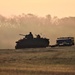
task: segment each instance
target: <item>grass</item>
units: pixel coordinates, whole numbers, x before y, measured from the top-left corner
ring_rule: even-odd
[[[19,50],[11,49],[13,50],[7,49],[0,50],[0,75],[11,75],[9,74],[14,75],[61,75],[59,74],[64,75],[75,75],[75,52],[74,48],[75,49],[74,45],[73,47],[64,47],[48,48],[43,48],[31,49]]]

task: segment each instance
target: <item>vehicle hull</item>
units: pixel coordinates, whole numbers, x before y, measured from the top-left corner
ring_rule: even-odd
[[[48,47],[49,45],[49,39],[43,38],[38,38],[40,39],[35,38],[33,39],[22,39],[16,42],[16,44],[15,49],[19,49],[30,48],[39,48]]]

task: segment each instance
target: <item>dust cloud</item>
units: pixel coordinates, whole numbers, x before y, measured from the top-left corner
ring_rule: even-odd
[[[27,33],[32,32],[34,36],[34,38],[36,34],[40,34],[42,36],[40,37],[45,37],[50,39],[50,44],[55,44],[56,38],[64,36],[71,36],[75,37],[75,17],[69,17],[59,18],[55,16],[56,17],[51,17],[51,15],[49,14],[44,17],[37,16],[33,14],[29,13],[30,14],[24,14],[23,12],[23,14],[16,16],[17,15],[8,18],[1,15],[0,16],[0,48],[2,49],[6,49],[15,48],[15,44],[16,44],[15,42],[20,39],[24,37],[23,36],[19,36],[19,34],[29,34]]]

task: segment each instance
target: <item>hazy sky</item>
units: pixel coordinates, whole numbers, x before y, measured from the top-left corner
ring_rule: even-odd
[[[16,15],[20,14],[25,13],[25,14],[30,13],[41,16],[46,16],[44,15],[51,14],[53,16],[64,17],[71,16],[75,16],[75,0],[0,0],[0,14],[4,15],[5,16],[10,16],[16,14]]]

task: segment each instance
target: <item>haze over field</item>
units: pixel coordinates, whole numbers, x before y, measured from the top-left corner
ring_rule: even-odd
[[[73,36],[75,37],[75,10],[72,9],[75,7],[75,1],[73,0],[60,0],[62,1],[58,0],[40,0],[42,1],[38,0],[31,0],[33,1],[26,0],[28,1],[24,0],[19,1],[17,0],[9,0],[11,1],[5,0],[0,0],[1,1],[0,4],[0,32],[0,48],[14,48],[15,46],[15,41],[19,40],[19,39],[24,37],[18,35],[21,34],[27,34],[31,31],[34,35],[35,37],[35,34],[39,34],[43,37],[46,37],[50,39],[51,40],[51,44],[54,44],[57,37],[66,36]]]
[[[52,16],[48,15],[45,17],[39,17],[35,15],[31,14],[26,15],[24,14],[17,16],[10,17],[12,18],[8,18],[1,16],[0,17],[0,36],[1,34],[0,39],[0,48],[14,48],[15,44],[15,41],[19,40],[19,39],[24,37],[18,35],[21,34],[28,34],[30,31],[33,32],[34,36],[36,35],[34,34],[39,34],[43,37],[46,37],[50,39],[51,40],[51,44],[54,44],[57,37],[66,36],[74,36],[75,38],[75,17],[67,17],[59,19],[56,17],[52,18],[50,17]]]

